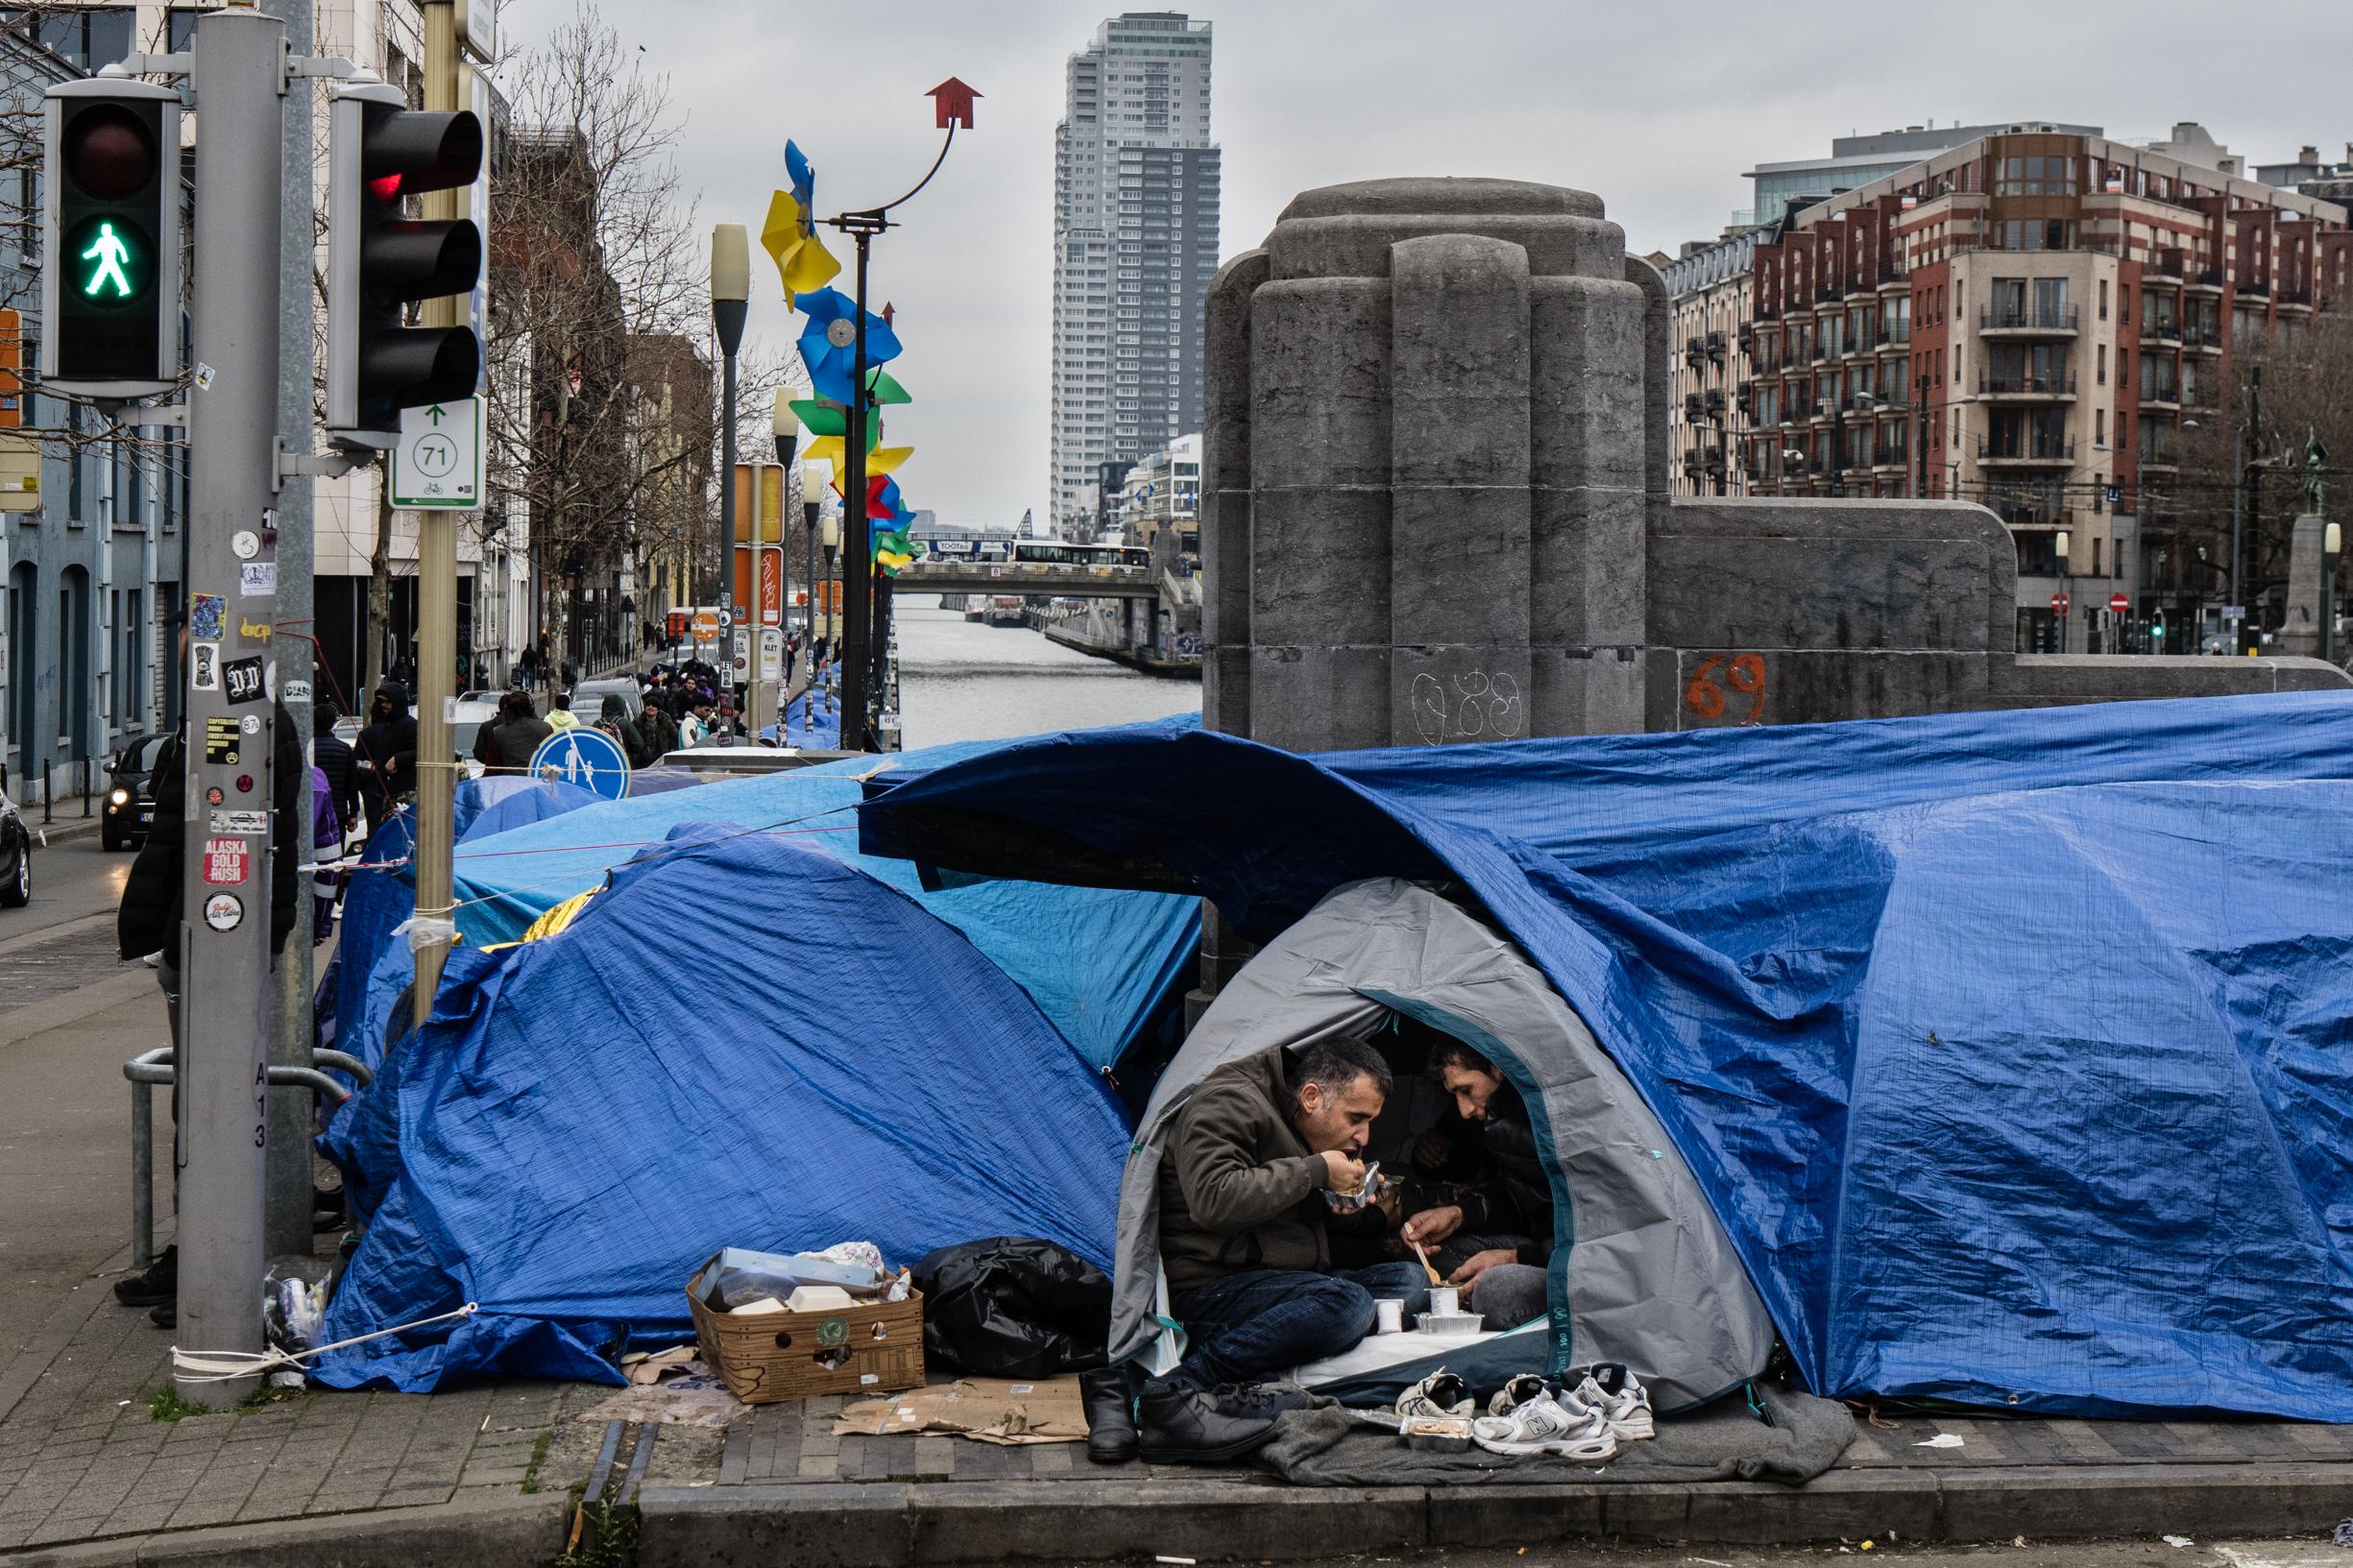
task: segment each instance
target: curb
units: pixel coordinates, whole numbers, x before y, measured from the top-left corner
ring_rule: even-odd
[[[1293,1488],[1272,1481],[792,1484],[717,1487],[646,1486],[640,1495],[639,1568],[754,1568],[788,1559],[800,1568],[934,1568],[937,1564],[1181,1556],[1206,1561],[1325,1558],[1339,1540],[1356,1554],[1550,1544],[1594,1539],[1770,1547],[1873,1537],[1908,1544],[2134,1537],[2168,1529],[2213,1539],[2322,1533],[2353,1510],[2353,1465],[2283,1463],[1832,1471],[1801,1487],[1748,1482],[1353,1489]]]
[[[36,817],[26,818],[26,827],[35,834],[37,846],[44,849],[98,834],[103,828],[104,818],[102,813],[86,818],[78,817],[54,822],[44,830]],[[24,809],[20,804],[19,814]]]
[[[463,1503],[174,1532],[0,1554],[4,1568],[546,1568],[562,1551],[571,1507],[568,1494],[556,1492],[480,1503]]]

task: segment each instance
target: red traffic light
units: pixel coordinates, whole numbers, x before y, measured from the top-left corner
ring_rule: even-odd
[[[72,116],[64,131],[63,167],[69,179],[84,191],[103,201],[120,201],[139,193],[156,179],[158,153],[150,129],[141,119],[116,104],[98,104]]]

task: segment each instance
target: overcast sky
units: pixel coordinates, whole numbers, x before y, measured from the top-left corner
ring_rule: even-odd
[[[1749,196],[1740,173],[1759,161],[1826,155],[1831,136],[1909,125],[2034,118],[2098,125],[2123,141],[2162,136],[2176,119],[2195,119],[2251,163],[2286,159],[2304,142],[2341,157],[2353,125],[2342,87],[2353,52],[2353,5],[2344,0],[1995,0],[1933,9],[1836,0],[1568,3],[1565,0],[1249,0],[1191,13],[1215,22],[1213,132],[1223,150],[1223,254],[1255,246],[1293,194],[1329,182],[1403,175],[1484,175],[1549,181],[1597,191],[1637,253],[1713,236]],[[680,174],[704,224],[736,220],[757,231],[791,136],[815,163],[823,213],[893,198],[922,174],[939,144],[925,90],[953,73],[985,95],[940,176],[874,247],[870,295],[893,302],[907,352],[892,368],[917,399],[890,422],[890,438],[918,447],[902,477],[910,501],[954,522],[1010,521],[1046,500],[1053,133],[1062,109],[1064,61],[1113,10],[1067,0],[848,0],[790,7],[776,0],[605,0],[604,14],[670,84],[684,125]],[[757,248],[752,337],[788,341],[798,328]],[[501,13],[510,44],[530,47],[578,0],[508,0]]]

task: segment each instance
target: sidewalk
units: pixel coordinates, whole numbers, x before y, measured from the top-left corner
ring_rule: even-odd
[[[2098,1536],[2215,1538],[2323,1533],[2353,1511],[2353,1429],[2261,1421],[2134,1423],[1906,1415],[1886,1426],[1864,1419],[1841,1465],[1803,1488],[1728,1481],[1695,1485],[1408,1487],[1369,1490],[1297,1489],[1253,1471],[1090,1465],[1078,1445],[1004,1448],[946,1435],[836,1436],[834,1399],[749,1408],[722,1433],[675,1425],[653,1430],[633,1522],[601,1538],[608,1549],[631,1537],[641,1565],[781,1560],[836,1566],[1107,1559],[1141,1555],[1250,1561],[1600,1539],[1742,1544],[2050,1540]],[[0,1378],[0,1563],[390,1562],[521,1568],[551,1562],[564,1548],[576,1490],[597,1475],[615,1499],[643,1436],[596,1411],[617,1390],[578,1384],[486,1382],[428,1396],[312,1391],[233,1412],[156,1419],[150,1404],[168,1384],[167,1335],[115,1303],[104,1272],[75,1290],[45,1335]],[[1960,1448],[1917,1446],[1940,1432],[1962,1439]]]

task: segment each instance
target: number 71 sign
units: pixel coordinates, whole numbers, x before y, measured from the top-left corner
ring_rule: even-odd
[[[483,399],[476,397],[401,410],[401,429],[391,461],[391,500],[394,507],[413,509],[478,509],[482,504],[482,449]]]

